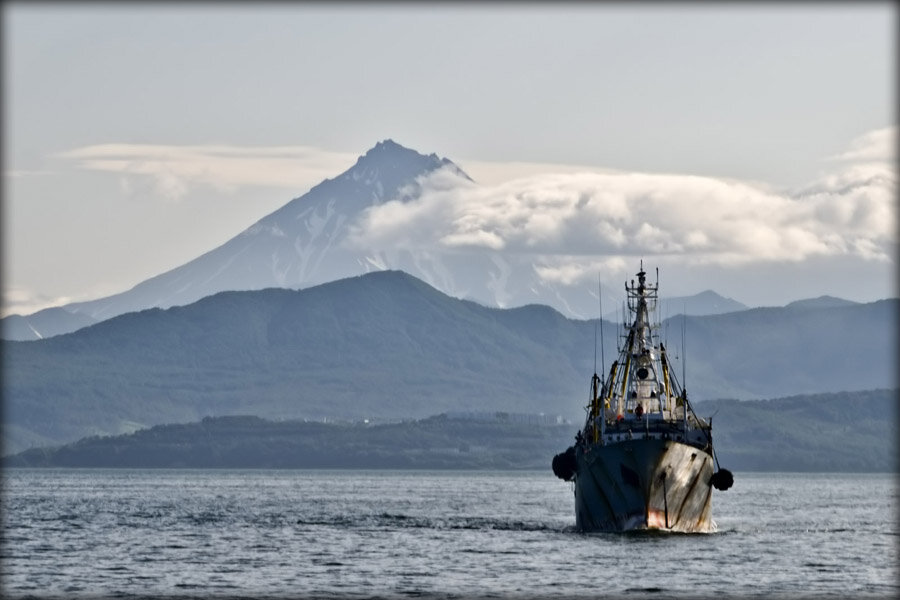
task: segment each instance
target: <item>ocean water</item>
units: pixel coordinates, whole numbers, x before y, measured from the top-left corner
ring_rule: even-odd
[[[719,530],[711,534],[581,534],[574,530],[572,485],[555,478],[548,468],[546,472],[103,470],[7,470],[3,472],[2,598],[126,598],[133,597],[228,598],[504,598],[885,597],[898,597],[898,484],[893,474],[776,474],[736,473],[734,488],[713,496],[713,515]]]

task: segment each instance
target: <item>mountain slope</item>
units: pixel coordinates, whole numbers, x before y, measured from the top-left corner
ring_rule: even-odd
[[[668,315],[684,314],[697,316],[719,314],[744,310],[749,307],[733,299],[724,297],[711,290],[707,290],[691,296],[685,297],[660,298],[659,303],[660,313],[664,318]]]
[[[379,143],[358,159],[354,166],[334,179],[326,179],[305,194],[260,220],[224,244],[182,266],[143,282],[127,292],[104,299],[69,305],[69,310],[101,319],[150,307],[167,307],[187,304],[221,291],[263,289],[269,287],[293,288],[321,283],[365,272],[361,265],[365,258],[360,252],[342,248],[341,243],[347,235],[347,226],[366,208],[400,196],[406,186],[437,169],[447,167],[462,173],[448,160],[433,155],[425,156],[387,140]],[[405,193],[415,195],[414,186]]]
[[[385,270],[297,291],[281,289],[220,293],[187,306],[128,313],[70,334],[39,341],[5,343],[3,367],[5,451],[74,440],[86,435],[120,433],[155,424],[196,420],[208,415],[251,414],[267,418],[419,418],[447,411],[485,410],[556,414],[580,422],[592,372],[596,321],[570,320],[547,306],[531,305],[513,309],[496,309],[449,297],[406,273]],[[820,309],[762,309],[687,319],[687,387],[693,399],[771,397],[792,394],[896,387],[894,371],[897,300]],[[683,316],[664,321],[661,333],[669,348],[678,348]],[[606,323],[603,352],[608,360],[615,354],[616,325]],[[680,377],[681,365],[677,359],[672,366]]]

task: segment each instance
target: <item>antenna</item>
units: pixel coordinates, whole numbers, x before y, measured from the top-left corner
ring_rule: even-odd
[[[686,326],[686,305],[683,309],[682,326],[682,387],[686,389],[686,352],[685,348]]]
[[[665,322],[664,337],[664,342],[667,347],[669,343],[668,338],[669,320],[667,315]]]
[[[602,299],[602,284],[598,272],[598,296],[600,316],[600,340],[601,360],[601,364],[604,369],[606,366],[605,359],[603,353],[604,353],[603,342],[603,322]],[[596,361],[596,350],[595,352],[595,363]],[[595,373],[596,371],[596,365],[595,367]]]
[[[661,324],[662,320],[661,313],[661,308],[662,308],[660,300],[658,296],[659,282],[659,270],[656,266],[656,282],[657,296],[656,300],[657,318],[657,323]]]
[[[597,369],[597,325],[595,322],[594,333],[594,372],[596,375]]]
[[[617,329],[616,336],[617,352],[621,352],[620,338],[622,334],[620,333],[619,328],[621,324],[621,320],[619,312],[619,308],[617,305],[616,310],[616,319]]]

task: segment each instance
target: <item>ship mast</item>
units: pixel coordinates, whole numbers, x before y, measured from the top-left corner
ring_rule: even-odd
[[[633,279],[625,284],[627,307],[633,318],[628,329],[625,342],[603,388],[608,391],[611,407],[615,407],[617,419],[667,419],[673,417],[674,397],[678,392],[676,383],[670,369],[664,346],[659,343],[655,332],[657,325],[651,321],[658,302],[658,277],[656,283],[649,283],[641,261],[640,271],[636,274],[637,282]]]
[[[653,346],[652,331],[653,327],[649,317],[656,304],[658,287],[647,283],[641,260],[641,268],[637,274],[638,280],[637,286],[632,279],[631,284],[626,286],[629,308],[635,316],[632,340],[631,353],[632,371],[626,401],[626,409],[638,416],[647,413],[661,413],[659,398],[658,371],[657,364],[659,360],[658,349]]]
[[[619,348],[617,359],[611,363],[604,379],[597,375],[596,370],[592,378],[590,399],[586,408],[586,419],[583,435],[586,440],[603,443],[604,435],[611,427],[619,431],[645,430],[665,423],[682,422],[683,436],[687,433],[690,407],[666,350],[658,335],[659,324],[652,321],[658,305],[658,270],[656,283],[648,283],[642,260],[636,278],[625,282],[626,300],[623,307],[631,314],[621,322],[625,327],[622,337],[624,342]]]

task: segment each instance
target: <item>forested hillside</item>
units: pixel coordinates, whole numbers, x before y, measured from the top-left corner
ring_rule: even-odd
[[[571,445],[580,423],[559,423],[545,416],[502,413],[457,413],[391,423],[330,423],[295,421],[273,421],[247,416],[208,418],[191,424],[158,426],[123,436],[92,437],[58,448],[33,449],[6,459],[7,466],[202,468],[294,468],[547,469],[549,477],[552,457]],[[720,465],[734,471],[800,471],[881,472],[897,470],[897,389],[866,392],[825,394],[758,401],[712,401],[696,405],[698,415],[713,417],[714,440]]]

